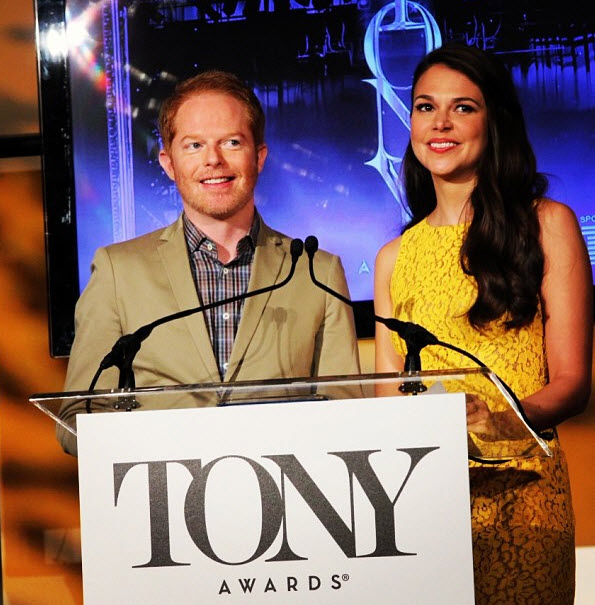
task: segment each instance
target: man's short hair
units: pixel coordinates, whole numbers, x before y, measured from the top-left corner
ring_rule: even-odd
[[[257,148],[264,143],[265,116],[260,102],[250,87],[234,74],[218,70],[208,70],[181,82],[176,87],[172,95],[165,100],[160,110],[159,119],[159,130],[164,148],[168,151],[175,135],[174,121],[179,109],[186,100],[202,93],[214,92],[228,94],[242,103],[247,110],[254,142]]]

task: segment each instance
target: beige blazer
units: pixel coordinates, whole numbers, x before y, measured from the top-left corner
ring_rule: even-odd
[[[101,360],[121,335],[130,333],[160,317],[199,305],[189,263],[181,216],[174,224],[135,239],[98,249],[92,263],[90,280],[77,304],[75,314],[75,337],[69,361],[65,391],[87,390]],[[351,374],[359,374],[359,362],[352,310],[311,283],[308,270],[308,260],[305,254],[299,260],[294,277],[284,288],[246,299],[224,382],[232,381]],[[146,386],[219,382],[220,378],[203,314],[196,314],[157,327],[143,343],[133,365],[137,387]],[[262,224],[259,232],[248,292],[283,280],[290,270],[289,238]],[[317,279],[340,293],[348,295],[343,268],[338,257],[319,251],[314,259]],[[96,385],[96,389],[117,388],[118,369],[105,370]],[[76,453],[75,437],[58,426],[58,437],[67,452]],[[62,411],[63,418],[74,426],[74,415],[81,410],[71,407]]]

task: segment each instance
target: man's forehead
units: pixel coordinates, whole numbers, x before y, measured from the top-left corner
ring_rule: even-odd
[[[215,106],[222,106],[230,103],[241,108],[248,114],[248,109],[244,101],[225,91],[215,90],[206,90],[192,93],[185,98],[178,108],[176,115],[178,115],[182,109],[194,104],[207,104]]]
[[[250,114],[245,104],[240,100],[228,93],[217,91],[207,91],[195,93],[188,97],[181,103],[176,112],[173,121],[174,129],[178,125],[181,114],[185,118],[204,118],[206,123],[211,117],[214,122],[218,120],[229,119],[230,105],[235,105],[237,110],[241,112],[242,118],[247,121],[246,125],[250,127]]]

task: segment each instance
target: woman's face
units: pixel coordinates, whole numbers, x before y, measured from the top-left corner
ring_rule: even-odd
[[[414,153],[422,165],[429,170],[434,179],[455,183],[467,183],[475,181],[478,163],[486,147],[488,135],[487,124],[487,112],[482,92],[476,85],[463,74],[444,65],[438,64],[431,67],[420,77],[414,89],[411,119],[411,142]]]

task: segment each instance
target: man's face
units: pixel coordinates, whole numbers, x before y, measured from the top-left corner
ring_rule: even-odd
[[[254,204],[254,190],[258,175],[263,168],[267,152],[266,145],[255,146],[247,110],[241,102],[228,94],[217,92],[204,92],[190,98],[180,106],[174,121],[174,135],[169,150],[160,150],[159,161],[165,172],[176,184],[183,200],[184,208],[190,219],[200,224],[200,219],[207,217],[219,220],[226,220],[247,209],[251,209]]]

